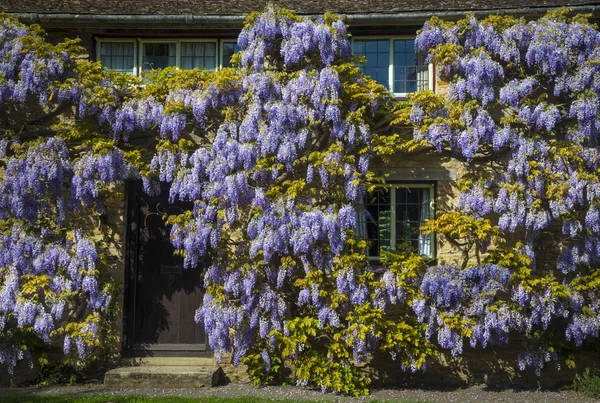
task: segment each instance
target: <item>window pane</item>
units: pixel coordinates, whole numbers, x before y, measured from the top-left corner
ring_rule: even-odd
[[[381,251],[388,251],[391,247],[391,216],[390,193],[389,189],[379,189],[368,195],[365,205],[359,207],[358,227],[358,235],[369,242],[368,256],[375,257],[380,256]]]
[[[389,40],[354,40],[354,53],[357,55],[363,55],[366,59],[366,65],[360,65],[361,69],[364,74],[369,76],[385,87],[389,89]]]
[[[410,187],[397,185],[385,188],[380,188],[367,195],[364,205],[357,206],[357,236],[368,241],[369,247],[367,252],[369,257],[380,257],[382,251],[395,249],[400,250],[404,249],[428,257],[433,257],[432,241],[433,234],[424,234],[420,229],[427,219],[433,219],[433,209],[431,200],[433,196],[431,187]],[[393,199],[395,210],[391,209]],[[393,193],[395,200],[391,197]]]
[[[134,42],[103,42],[100,43],[100,60],[103,66],[107,69],[111,69],[123,73],[133,73],[134,59]]]
[[[231,67],[231,58],[233,55],[241,50],[240,46],[236,43],[230,42],[225,42],[227,43],[223,43],[223,67]]]
[[[407,93],[414,92],[418,90],[427,89],[429,84],[429,77],[428,66],[416,59],[414,47],[414,40],[394,40],[394,82],[393,91],[396,93]]]
[[[396,191],[396,250],[407,249],[413,252],[426,256],[431,256],[432,235],[423,233],[420,228],[425,222],[425,220],[433,218],[431,204],[431,188],[406,188],[398,187]]]
[[[157,69],[176,66],[176,43],[147,43],[143,45],[143,70]]]
[[[180,67],[183,69],[190,69],[194,68],[210,70],[214,70],[216,66],[216,43],[206,42],[181,42],[181,60]]]

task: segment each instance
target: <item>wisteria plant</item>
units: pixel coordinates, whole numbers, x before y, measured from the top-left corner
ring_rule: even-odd
[[[420,288],[423,295],[413,301],[413,308],[420,321],[427,324],[427,336],[455,355],[461,354],[465,338],[472,347],[503,346],[511,339],[525,344],[517,359],[519,369],[531,366],[538,375],[547,362],[575,364],[572,353],[587,342],[597,339],[600,325],[599,284],[600,242],[599,209],[600,196],[598,95],[600,90],[600,32],[584,16],[568,17],[570,10],[562,9],[550,13],[536,21],[494,16],[479,20],[471,15],[457,22],[445,22],[435,18],[426,23],[416,40],[416,48],[434,63],[441,79],[449,84],[447,95],[439,95],[426,91],[414,95],[409,106],[397,109],[397,123],[415,125],[414,136],[400,147],[417,152],[445,153],[463,161],[470,172],[459,184],[460,192],[456,210],[443,212],[425,226],[464,250],[465,261],[462,266],[438,266],[427,269]]]
[[[256,382],[281,381],[287,367],[295,368],[295,382],[355,395],[367,393],[370,379],[363,367],[376,352],[388,352],[403,370],[422,371],[440,348],[461,355],[467,338],[472,348],[503,345],[513,337],[530,343],[518,357],[519,367],[533,366],[537,372],[569,342],[574,348],[597,336],[600,323],[596,290],[600,273],[593,269],[600,258],[597,164],[598,54],[600,35],[582,16],[570,20],[559,12],[534,22],[496,16],[480,21],[470,16],[456,23],[429,20],[416,40],[417,51],[426,53],[450,88],[447,98],[427,91],[415,94],[408,104],[394,104],[385,89],[361,73],[352,56],[345,24],[334,14],[310,20],[270,5],[264,12],[250,15],[238,39],[242,51],[233,58],[237,66],[212,72],[167,70],[152,72],[145,79],[104,71],[98,63],[80,60],[77,42],[48,45],[39,29],[3,16],[0,36],[0,147],[5,168],[0,186],[0,362],[13,368],[35,343],[60,343],[69,354],[72,344],[82,357],[99,343],[98,328],[108,315],[114,286],[107,274],[107,254],[85,218],[105,211],[107,199],[127,180],[142,180],[145,193],[155,195],[168,183],[170,201],[191,202],[193,210],[166,217],[172,242],[187,268],[203,266],[205,297],[196,314],[218,359],[246,364]],[[478,173],[464,181],[457,211],[447,211],[425,226],[464,248],[465,264],[431,266],[421,257],[404,250],[385,254],[375,266],[365,257],[366,242],[358,237],[357,212],[368,193],[384,180],[370,171],[370,163],[430,150],[451,153]],[[545,329],[562,329],[561,338],[551,339]],[[405,131],[391,134],[401,123],[411,128],[408,140]]]

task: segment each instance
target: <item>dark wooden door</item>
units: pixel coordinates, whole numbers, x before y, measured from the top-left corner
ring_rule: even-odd
[[[203,327],[195,323],[194,318],[195,313],[202,303],[203,294],[200,267],[184,269],[182,258],[173,254],[174,249],[169,239],[170,229],[165,224],[161,213],[177,214],[192,206],[183,204],[168,204],[168,190],[164,188],[161,196],[152,198],[143,193],[139,183],[133,183],[129,185],[128,200],[128,258],[129,265],[125,299],[129,305],[126,310],[126,348],[132,355],[160,355],[189,354],[206,351],[206,337]]]

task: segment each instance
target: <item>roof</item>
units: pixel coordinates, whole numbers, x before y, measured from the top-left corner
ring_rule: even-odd
[[[263,9],[269,1],[263,0],[113,0],[0,0],[0,11],[11,13],[70,14],[103,15],[240,15]],[[569,6],[600,5],[600,1],[584,0],[424,0],[411,1],[407,0],[280,0],[273,2],[283,7],[292,9],[301,14],[318,14],[329,11],[345,14],[360,14],[364,13],[381,14],[421,12],[433,12],[491,10],[528,9]]]

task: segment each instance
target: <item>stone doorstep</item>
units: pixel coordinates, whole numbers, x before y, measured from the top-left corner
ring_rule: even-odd
[[[125,367],[130,366],[175,366],[198,367],[216,367],[218,366],[214,357],[139,357],[137,358],[123,358],[120,360],[121,366]]]
[[[221,371],[220,367],[216,366],[158,366],[144,365],[142,366],[133,366],[117,368],[109,371],[105,374],[104,386],[110,388],[189,388],[210,387],[215,386],[219,383]]]

